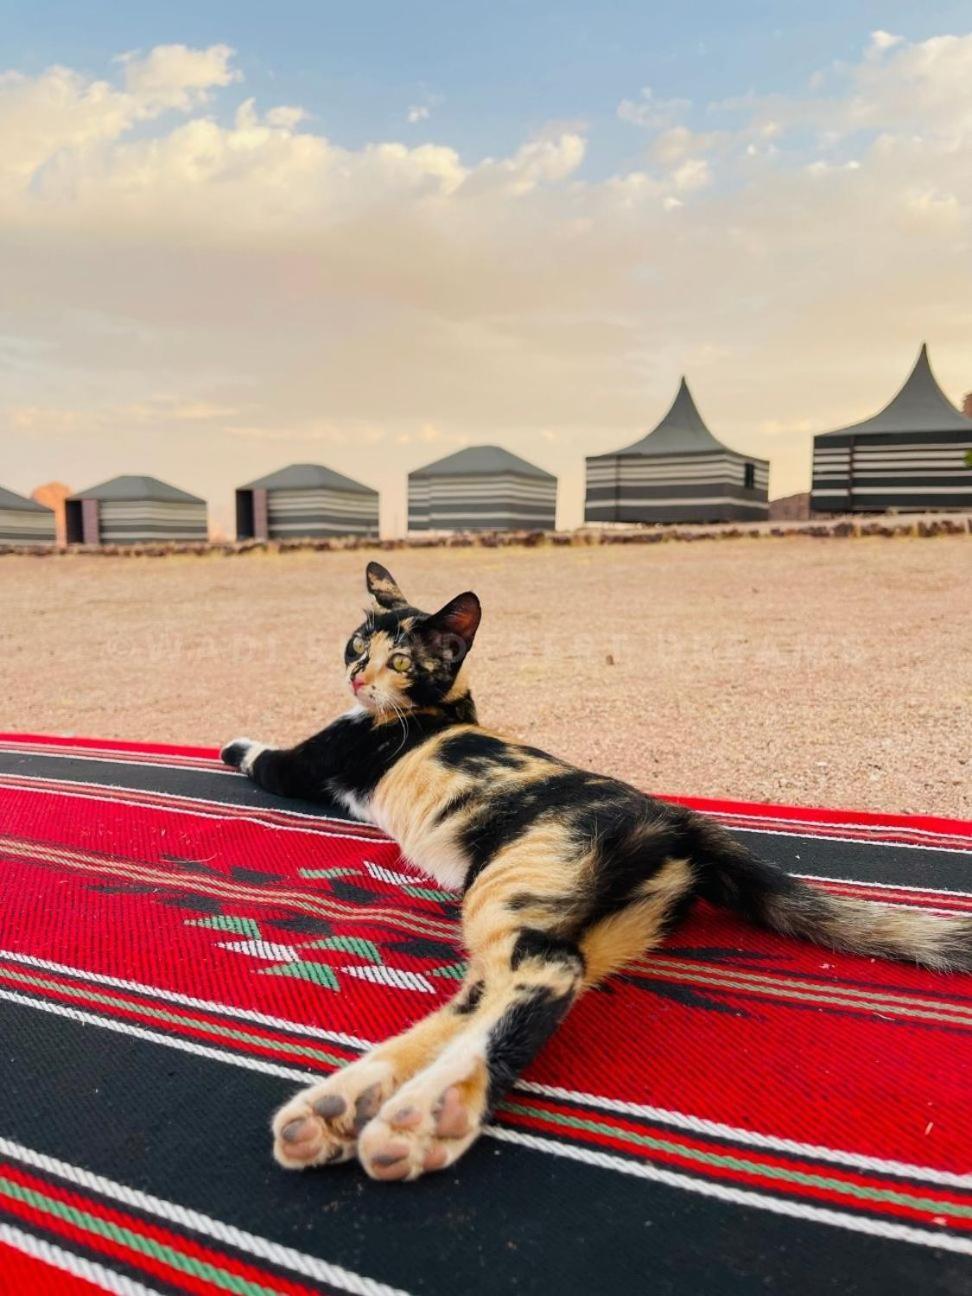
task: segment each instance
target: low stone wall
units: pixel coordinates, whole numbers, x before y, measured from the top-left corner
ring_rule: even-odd
[[[672,525],[583,527],[566,532],[514,531],[440,533],[393,539],[334,538],[228,542],[162,542],[127,545],[71,546],[0,544],[0,555],[14,554],[47,557],[88,556],[163,557],[177,554],[232,557],[255,553],[285,553],[295,551],[395,550],[442,548],[571,547],[673,543],[743,539],[784,539],[795,537],[858,539],[863,538],[927,538],[945,535],[972,535],[972,513],[855,515],[834,516],[816,521],[710,525],[706,526]]]

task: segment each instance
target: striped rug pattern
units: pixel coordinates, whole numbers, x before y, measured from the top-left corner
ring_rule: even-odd
[[[409,868],[381,833],[315,806],[272,799],[221,767],[208,749],[0,734],[0,1292],[390,1293],[644,1291],[675,1293],[959,1291],[972,1285],[972,981],[825,951],[756,931],[702,906],[657,954],[643,957],[584,1000],[496,1113],[487,1135],[455,1169],[412,1186],[371,1184],[354,1166],[298,1176],[279,1171],[268,1158],[267,1116],[295,1085],[332,1071],[447,998],[464,969],[455,898]],[[972,823],[691,800],[788,869],[833,892],[953,914],[972,911]]]

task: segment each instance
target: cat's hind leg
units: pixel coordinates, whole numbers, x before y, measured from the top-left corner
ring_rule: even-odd
[[[479,1136],[488,1113],[554,1031],[582,988],[585,961],[577,945],[540,931],[524,929],[516,933],[501,952],[495,948],[479,961],[483,980],[474,983],[475,1002],[464,1027],[429,1065],[398,1089],[360,1133],[358,1155],[366,1171],[375,1179],[415,1179],[426,1171],[442,1169],[457,1160]]]
[[[530,879],[525,863],[511,856],[508,869],[486,870],[468,894],[464,906],[464,934],[472,956],[469,1007],[465,1025],[426,1067],[401,1086],[360,1133],[357,1152],[366,1171],[375,1179],[410,1180],[453,1163],[476,1141],[490,1112],[544,1045],[583,990],[661,941],[694,881],[687,861],[669,857],[631,890],[628,900],[612,913],[586,921],[564,922],[572,899],[570,870],[547,866]],[[522,889],[529,879],[532,891]]]

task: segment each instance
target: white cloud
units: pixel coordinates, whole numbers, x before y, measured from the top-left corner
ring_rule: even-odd
[[[683,98],[658,98],[649,86],[644,86],[636,99],[622,99],[617,108],[617,115],[619,119],[638,126],[656,129],[668,127],[684,115],[691,107],[691,101]]]
[[[972,311],[968,290],[972,236],[972,36],[939,36],[923,42],[888,41],[826,77],[815,93],[752,95],[689,116],[689,103],[642,94],[625,116],[646,130],[643,157],[634,167],[596,180],[585,174],[587,132],[576,126],[550,126],[499,157],[469,158],[446,145],[385,140],[350,149],[329,138],[295,105],[235,104],[238,75],[226,46],[196,51],[177,45],[126,58],[107,82],[64,68],[0,76],[0,421],[19,433],[17,470],[3,484],[27,489],[55,475],[78,486],[119,471],[152,471],[212,496],[226,521],[233,484],[308,455],[386,488],[390,516],[400,516],[404,471],[456,445],[496,439],[564,475],[567,522],[578,520],[582,456],[622,444],[663,412],[684,369],[716,434],[752,453],[773,453],[775,492],[806,485],[810,431],[867,416],[894,391],[924,334],[945,387],[956,400],[972,383],[967,360]]]
[[[666,166],[680,163],[688,156],[709,152],[723,144],[729,137],[723,132],[696,132],[685,126],[677,126],[666,130],[654,139],[651,148],[651,155],[654,160]]]
[[[301,123],[308,119],[308,114],[299,107],[287,105],[279,105],[268,110],[264,117],[269,126],[292,132]]]
[[[406,122],[411,125],[427,121],[431,118],[433,111],[443,103],[442,95],[425,91],[417,101],[409,106],[406,113]]]
[[[239,74],[228,66],[233,52],[226,45],[216,45],[204,50],[192,50],[182,45],[158,46],[142,59],[133,53],[121,56],[124,86],[120,89],[102,80],[88,80],[68,68],[53,66],[34,79],[13,71],[0,74],[0,183],[32,180],[40,168],[66,153],[82,159],[96,146],[118,139],[140,121],[150,120],[169,109],[185,112],[206,102],[211,91],[239,79]]]
[[[878,29],[871,33],[870,42],[866,54],[880,56],[890,49],[903,43],[903,37]]]
[[[170,108],[185,111],[208,101],[213,88],[223,87],[241,79],[241,74],[229,66],[234,52],[228,45],[218,44],[205,49],[192,49],[180,43],[154,47],[144,58],[135,53],[122,54],[119,61],[123,64],[125,89],[138,103],[156,110]]]
[[[705,159],[691,158],[685,161],[674,170],[671,178],[675,188],[683,193],[707,187],[712,182],[712,175],[709,163]]]

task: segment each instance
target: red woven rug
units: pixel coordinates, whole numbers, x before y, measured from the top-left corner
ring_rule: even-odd
[[[372,1184],[353,1166],[296,1176],[269,1160],[268,1114],[296,1085],[333,1069],[446,998],[463,969],[454,899],[404,867],[393,844],[375,831],[305,805],[271,799],[202,750],[0,734],[0,1292],[350,1293],[601,1292],[681,1293],[967,1291],[972,1285],[972,979],[835,954],[766,934],[702,907],[665,947],[586,997],[498,1113],[496,1124],[456,1169],[408,1186]],[[972,823],[694,801],[774,860],[836,892],[950,912],[972,911]]]

